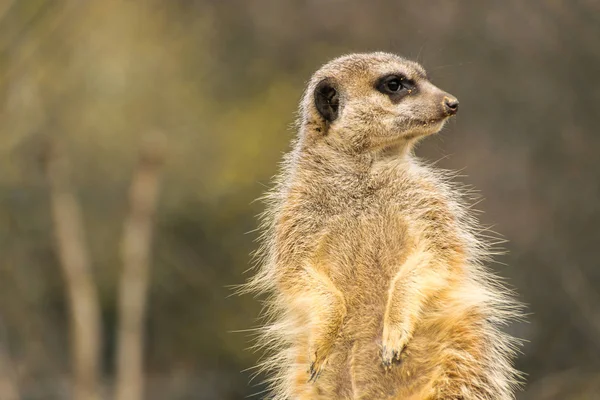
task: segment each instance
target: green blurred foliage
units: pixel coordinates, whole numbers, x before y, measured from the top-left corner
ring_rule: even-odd
[[[20,387],[27,399],[63,399],[68,378],[68,320],[64,289],[53,242],[47,191],[40,160],[47,138],[58,137],[68,146],[78,195],[84,207],[87,236],[101,298],[105,328],[104,372],[107,387],[113,377],[116,285],[120,270],[119,241],[127,203],[127,189],[141,136],[156,129],[168,136],[168,158],[156,223],[147,332],[148,399],[210,399],[239,398],[262,389],[247,383],[249,372],[240,372],[256,363],[257,355],[247,349],[252,335],[231,332],[255,327],[260,300],[233,296],[229,286],[244,282],[254,244],[257,215],[263,207],[254,201],[266,189],[292,136],[296,107],[309,74],[328,59],[350,51],[388,50],[420,60],[437,84],[461,99],[461,115],[440,135],[425,142],[418,153],[448,168],[465,169],[466,182],[474,184],[485,196],[482,219],[507,237],[509,254],[495,267],[513,284],[532,310],[531,323],[508,328],[529,340],[518,366],[528,373],[532,391],[522,399],[594,398],[585,393],[545,390],[559,371],[600,371],[600,274],[596,255],[600,234],[600,140],[597,109],[600,102],[600,3],[596,0],[531,2],[509,1],[422,2],[390,1],[365,2],[345,0],[282,2],[277,1],[153,0],[139,1],[7,0],[0,4],[0,251],[0,345],[8,348]]]

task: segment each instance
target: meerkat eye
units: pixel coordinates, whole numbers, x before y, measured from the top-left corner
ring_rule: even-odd
[[[392,78],[392,79],[386,82],[385,85],[386,89],[392,92],[396,92],[400,90],[403,86],[401,80],[398,78]]]
[[[397,74],[392,74],[381,77],[376,83],[375,88],[380,92],[389,96],[394,101],[398,101],[407,95],[414,93],[416,86],[414,81],[405,77],[405,76]]]

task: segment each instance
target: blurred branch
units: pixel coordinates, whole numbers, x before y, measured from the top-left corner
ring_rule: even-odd
[[[4,326],[0,319],[0,399],[5,400],[20,400],[20,396],[17,384],[17,379],[13,363],[8,350],[8,345],[4,345],[7,341]]]
[[[3,347],[0,346],[0,399],[5,400],[19,400],[20,398],[13,372],[12,363],[10,359],[6,353]]]
[[[153,217],[157,202],[160,172],[164,159],[164,137],[158,135],[148,137],[142,148],[139,160],[130,189],[130,210],[124,224],[122,247],[123,272],[121,276],[119,298],[119,310],[116,400],[141,400],[143,387],[143,353],[144,341],[143,328],[145,316],[149,269],[149,264]]]
[[[84,238],[84,231],[81,207],[70,186],[68,160],[55,141],[51,141],[46,158],[46,172],[50,190],[51,210],[54,224],[56,244],[68,294],[71,322],[71,354],[74,377],[73,398],[77,400],[98,400],[99,357],[101,324],[97,292],[91,271],[88,253]]]

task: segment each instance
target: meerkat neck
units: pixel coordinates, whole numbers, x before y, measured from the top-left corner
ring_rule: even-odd
[[[373,152],[374,161],[389,161],[391,160],[406,161],[410,160],[413,156],[413,145],[409,143],[399,143],[379,149]]]
[[[395,169],[403,169],[403,166],[408,166],[414,158],[412,146],[402,143],[375,150],[365,151],[350,151],[337,149],[324,141],[310,141],[310,143],[299,141],[297,147],[296,167],[304,171],[312,171],[308,174],[314,179],[314,175],[328,177],[351,175],[367,175],[377,166],[387,165]],[[380,170],[379,166],[375,169]]]

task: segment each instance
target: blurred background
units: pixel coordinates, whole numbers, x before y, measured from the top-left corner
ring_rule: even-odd
[[[442,133],[423,142],[417,155],[464,173],[463,182],[474,185],[483,195],[481,220],[507,239],[507,251],[492,267],[511,284],[528,307],[528,322],[506,328],[526,341],[516,365],[527,374],[527,386],[518,399],[600,399],[600,1],[398,1],[306,0],[302,1],[186,0],[107,1],[59,0],[0,0],[0,315],[0,400],[71,399],[73,339],[70,318],[73,302],[64,253],[70,242],[61,241],[60,194],[68,193],[85,235],[75,234],[89,262],[81,261],[99,316],[99,392],[108,400],[118,381],[119,286],[127,259],[121,256],[130,206],[130,186],[138,170],[140,150],[150,131],[162,134],[156,211],[146,216],[154,228],[149,265],[146,313],[143,322],[143,399],[240,399],[250,395],[265,397],[259,378],[248,382],[258,355],[249,350],[251,334],[233,332],[255,327],[261,299],[233,296],[230,286],[245,282],[256,237],[257,217],[263,206],[254,200],[266,190],[292,137],[296,107],[310,74],[329,59],[349,52],[387,50],[422,62],[435,84],[460,98],[461,111]],[[70,166],[53,171],[48,162],[48,143],[59,143]]]

